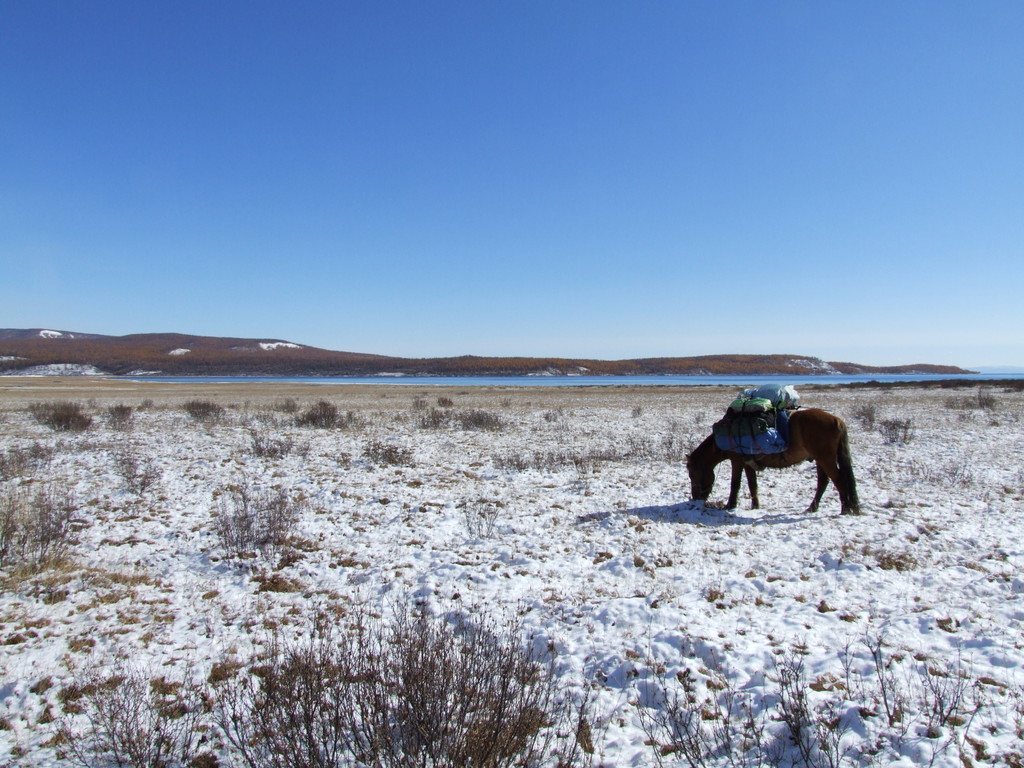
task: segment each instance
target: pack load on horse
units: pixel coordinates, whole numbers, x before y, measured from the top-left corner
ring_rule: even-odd
[[[817,469],[817,487],[808,511],[816,511],[830,480],[839,492],[842,514],[859,514],[860,508],[846,425],[839,417],[816,408],[798,408],[799,398],[793,387],[768,386],[745,390],[730,406],[725,417],[713,426],[712,433],[687,457],[686,464],[691,483],[692,499],[705,502],[711,493],[715,479],[715,468],[725,460],[731,463],[730,493],[726,508],[734,509],[737,504],[741,478],[746,475],[753,509],[759,508],[756,471],[766,468],[784,468],[806,461],[814,461]],[[733,433],[733,423],[746,419],[755,422],[763,420],[766,426],[742,427],[751,435]],[[769,416],[774,416],[774,423],[768,427]]]
[[[722,419],[713,425],[712,429],[716,444],[720,449],[752,456],[785,452],[789,442],[789,412],[799,407],[799,395],[791,385],[766,384],[759,387],[744,390],[730,405]]]

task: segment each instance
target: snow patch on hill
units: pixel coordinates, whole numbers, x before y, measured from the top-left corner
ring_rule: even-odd
[[[102,376],[107,374],[95,366],[69,363],[63,364],[54,364],[31,366],[26,368],[2,372],[0,375],[15,376]]]
[[[259,346],[261,349],[269,351],[281,348],[296,349],[300,349],[302,346],[289,342],[260,342]]]
[[[180,356],[188,354],[192,351],[186,348],[177,348],[172,350],[167,353],[170,356]]]
[[[807,369],[823,373],[834,374],[839,374],[840,371],[827,362],[817,358],[797,358],[786,363],[787,367]]]

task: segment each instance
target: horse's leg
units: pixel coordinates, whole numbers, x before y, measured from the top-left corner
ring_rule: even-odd
[[[861,514],[860,504],[849,446],[848,436],[845,426],[842,428],[837,455],[838,475],[842,482],[838,487],[841,498],[842,509],[841,514]]]
[[[831,480],[837,491],[840,498],[842,514],[859,514],[860,510],[856,492],[856,488],[852,473],[852,466],[848,464],[846,469],[838,463],[816,461],[817,473],[817,487],[815,497],[807,511],[812,512],[817,511],[818,505],[827,487],[829,480]]]
[[[743,466],[742,462],[735,460],[731,460],[731,474],[730,495],[726,507],[730,510],[736,509],[737,504]]]
[[[810,513],[818,511],[819,504],[828,486],[829,476],[822,464],[816,461],[817,477],[817,482],[816,491],[813,499],[806,511]],[[834,483],[836,478],[832,478]]]
[[[756,471],[745,463],[743,467],[746,476],[751,499],[751,509],[760,509],[758,492]]]

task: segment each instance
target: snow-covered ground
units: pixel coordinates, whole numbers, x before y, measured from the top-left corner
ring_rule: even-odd
[[[567,691],[590,691],[595,766],[686,765],[685,751],[664,732],[666,700],[688,702],[707,734],[721,723],[725,701],[739,701],[776,764],[803,764],[787,733],[800,693],[806,701],[811,764],[878,765],[1024,765],[1024,551],[1024,393],[1007,389],[800,388],[804,405],[826,408],[847,420],[864,515],[840,517],[837,493],[830,488],[817,515],[803,512],[815,488],[813,465],[760,474],[762,510],[750,510],[745,487],[735,516],[715,507],[727,494],[724,466],[708,507],[691,504],[683,460],[736,394],[732,388],[512,388],[204,386],[93,382],[0,386],[0,506],[44,489],[74,502],[74,542],[66,559],[36,572],[9,565],[0,572],[0,764],[55,766],[54,725],[69,718],[66,691],[91,672],[125,662],[169,679],[207,674],[215,661],[253,654],[271,626],[287,638],[304,634],[315,611],[361,605],[382,612],[413,599],[437,615],[518,616],[526,630],[548,642]],[[215,514],[229,512],[238,490],[284,494],[298,514],[288,546],[231,558],[213,525]],[[27,404],[67,399],[79,402],[95,422],[84,432],[62,434],[35,422]],[[335,430],[296,426],[296,417],[322,398],[352,414]],[[223,416],[205,424],[190,417],[181,404],[198,397],[226,406]],[[128,429],[112,429],[106,409],[120,403],[135,409]],[[707,765],[745,764],[734,753],[707,756]],[[882,428],[887,427],[910,439],[890,443]],[[272,576],[289,591],[266,589]]]

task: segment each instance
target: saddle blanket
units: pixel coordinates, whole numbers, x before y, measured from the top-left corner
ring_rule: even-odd
[[[786,450],[789,442],[788,415],[787,411],[779,411],[767,417],[763,414],[745,413],[738,413],[730,411],[725,418],[714,424],[712,429],[716,444],[721,449],[749,455],[780,453]]]

